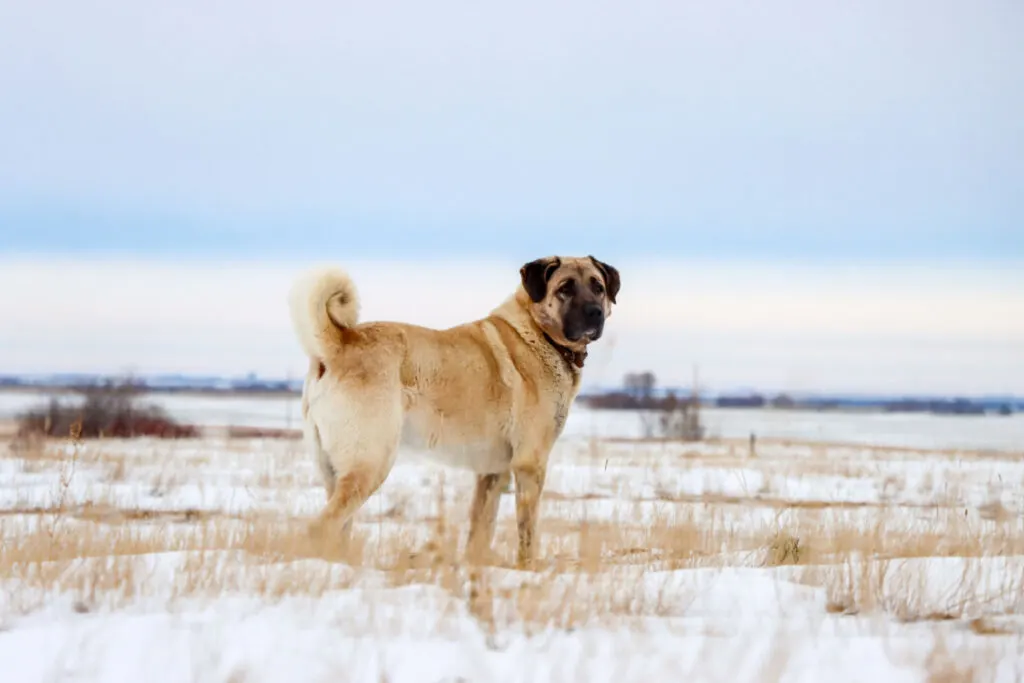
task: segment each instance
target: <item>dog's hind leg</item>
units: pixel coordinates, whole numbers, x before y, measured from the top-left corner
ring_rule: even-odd
[[[478,475],[475,493],[470,512],[470,528],[466,548],[466,555],[470,561],[484,561],[491,547],[501,495],[509,483],[511,473]]]
[[[389,468],[358,466],[336,477],[333,487],[333,493],[328,500],[325,508],[310,527],[310,533],[315,537],[326,540],[329,535],[333,534],[343,543],[347,542],[351,529],[351,523],[355,514],[371,495],[380,487],[387,475]]]
[[[327,499],[330,500],[333,496],[336,489],[338,474],[331,463],[329,454],[321,448],[318,447],[316,457],[321,473]]]
[[[393,466],[401,434],[402,416],[400,393],[381,390],[373,395],[361,394],[359,403],[345,399],[343,393],[335,394],[340,398],[319,402],[316,407],[318,446],[317,456],[328,497],[327,504],[319,516],[309,527],[312,536],[326,540],[332,535],[342,541],[347,540],[351,527],[351,522],[357,511],[385,480]]]
[[[308,453],[317,463],[328,500],[333,496],[337,479],[337,473],[332,464],[329,453],[322,446],[319,433],[314,425],[306,425],[305,441]]]
[[[321,448],[317,441],[316,450],[316,458],[321,474],[328,504],[333,499],[338,486],[339,474],[332,464],[329,453]],[[345,540],[350,536],[352,520],[350,515],[348,520],[343,523],[340,534],[341,538]]]

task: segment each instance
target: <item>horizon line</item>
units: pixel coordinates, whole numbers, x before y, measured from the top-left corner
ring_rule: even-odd
[[[78,387],[73,384],[44,384],[38,383],[4,384],[9,380],[26,382],[62,378],[77,378],[99,381],[154,380],[175,378],[185,381],[233,382],[249,380],[261,384],[272,384],[301,385],[304,380],[300,377],[264,376],[258,373],[216,374],[165,372],[140,373],[50,372],[13,373],[0,371],[0,391],[15,389],[63,389],[72,390]],[[991,392],[987,393],[928,393],[872,391],[785,390],[737,386],[729,389],[702,388],[697,391],[698,396],[733,397],[763,397],[767,399],[782,396],[807,399],[950,399],[1004,399],[1024,402],[1024,394]],[[611,391],[624,389],[622,384],[595,384],[580,392],[580,396],[597,391]],[[692,385],[674,384],[654,388],[654,394],[660,394],[670,391],[692,391]],[[183,385],[179,388],[183,391],[204,388],[198,385]]]

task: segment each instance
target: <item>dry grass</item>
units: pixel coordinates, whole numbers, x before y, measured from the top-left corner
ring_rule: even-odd
[[[1024,593],[1024,570],[1019,566],[1009,573],[978,558],[963,558],[950,571],[954,575],[936,576],[934,568],[920,561],[862,560],[849,558],[841,564],[820,568],[814,580],[823,582],[826,591],[828,611],[845,615],[884,612],[903,622],[967,620],[984,618],[978,615],[1000,614],[1024,608],[1021,598]]]
[[[784,449],[803,448],[821,453],[826,452],[837,454],[853,452],[860,453],[876,459],[881,458],[918,459],[923,456],[956,459],[967,458],[973,460],[1002,460],[1018,462],[1024,457],[1024,451],[1015,451],[988,449],[937,448],[921,448],[907,446],[856,444],[808,439],[778,438],[759,436],[757,440],[758,451],[762,451],[767,447],[774,449]],[[745,438],[708,438],[709,444],[734,448],[736,453],[745,453],[749,451],[749,441]],[[639,444],[662,443],[664,439],[627,437],[611,437],[605,440],[611,444]]]
[[[981,504],[971,512],[948,497],[900,503],[907,490],[896,488],[888,502],[788,500],[754,483],[748,495],[719,491],[689,495],[665,482],[653,487],[658,495],[633,495],[622,487],[614,514],[595,514],[614,494],[568,494],[551,487],[545,501],[575,513],[541,515],[541,568],[519,573],[513,566],[515,523],[503,516],[497,529],[494,554],[483,566],[464,563],[466,492],[440,478],[423,488],[436,494],[432,502],[398,492],[361,512],[351,544],[344,548],[316,546],[305,537],[298,516],[272,504],[240,512],[224,506],[135,506],[107,492],[109,484],[135,483],[168,496],[185,484],[220,475],[226,464],[189,442],[144,452],[123,441],[83,448],[79,443],[46,443],[11,451],[2,459],[23,474],[43,479],[52,487],[42,503],[17,493],[0,513],[0,576],[6,609],[25,613],[59,596],[68,597],[79,611],[111,609],[141,600],[176,602],[236,594],[276,601],[292,597],[317,598],[358,586],[427,587],[446,597],[446,615],[465,611],[490,633],[512,628],[532,632],[597,624],[639,628],[647,617],[684,617],[698,589],[671,572],[680,569],[766,568],[773,576],[822,589],[827,614],[837,615],[886,614],[898,622],[960,622],[965,633],[988,639],[1021,635],[1005,617],[1024,612],[1024,528],[1020,515],[1001,503]],[[250,459],[244,471],[228,474],[289,501],[316,490],[315,474],[297,467],[299,445],[253,457],[250,442],[229,441],[222,451]],[[806,458],[772,459],[763,448],[754,470],[770,477],[816,476],[836,472],[821,464],[834,456],[814,451]],[[930,681],[976,681],[983,668],[951,654],[945,642],[938,644],[925,666]],[[599,473],[623,463],[594,442],[586,455]],[[720,456],[689,452],[682,466],[721,465]],[[885,462],[844,466],[858,479],[874,468],[883,483]],[[944,557],[953,568],[937,576],[928,561]],[[82,476],[103,485],[76,489]],[[750,510],[767,513],[749,519]]]
[[[806,562],[807,553],[802,546],[799,538],[784,531],[778,531],[769,543],[767,549],[765,562],[766,566],[775,567],[787,565],[798,565]]]

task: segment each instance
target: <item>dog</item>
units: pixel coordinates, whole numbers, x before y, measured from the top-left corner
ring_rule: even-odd
[[[500,498],[513,476],[518,537],[517,566],[527,567],[534,563],[538,509],[551,449],[564,428],[570,407],[578,393],[588,345],[601,337],[620,289],[619,270],[592,257],[549,257],[534,260],[520,267],[520,282],[514,293],[486,317],[445,330],[395,322],[358,322],[360,305],[356,286],[345,271],[331,266],[310,269],[295,282],[288,296],[293,329],[310,361],[301,399],[305,445],[319,465],[327,495],[326,507],[310,525],[310,534],[323,540],[334,530],[343,542],[350,535],[352,517],[387,478],[401,445],[425,451],[433,460],[477,473],[466,550],[468,556],[480,557],[490,553]]]

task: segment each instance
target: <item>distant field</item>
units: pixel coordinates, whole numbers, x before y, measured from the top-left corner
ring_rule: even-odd
[[[357,518],[355,547],[349,553],[324,555],[305,542],[298,523],[318,510],[325,498],[313,463],[296,440],[206,438],[176,442],[134,440],[24,445],[0,440],[0,662],[20,672],[19,681],[353,681],[364,682],[547,681],[626,682],[682,680],[761,681],[1021,681],[1024,677],[1024,426],[1019,418],[830,415],[707,410],[713,440],[702,445],[640,441],[637,415],[578,411],[556,449],[542,507],[541,568],[533,573],[513,569],[513,499],[503,496],[495,558],[482,569],[461,563],[471,476],[425,463],[410,452]],[[176,416],[201,423],[285,426],[298,407],[282,400],[158,398]],[[761,436],[753,453],[746,438],[752,429]],[[21,409],[5,398],[1,410]]]
[[[748,439],[752,432],[759,438],[828,443],[853,443],[911,448],[1024,450],[1024,414],[1005,416],[948,416],[920,414],[841,413],[755,409],[709,409],[702,411],[710,438]],[[299,429],[299,399],[295,397],[232,397],[156,394],[147,399],[164,407],[182,422],[209,427],[233,425],[282,429]],[[592,411],[578,405],[573,408],[566,429],[566,437],[635,438],[643,434],[640,415],[627,411]],[[46,400],[47,394],[0,391],[0,422],[8,421],[19,412]]]

